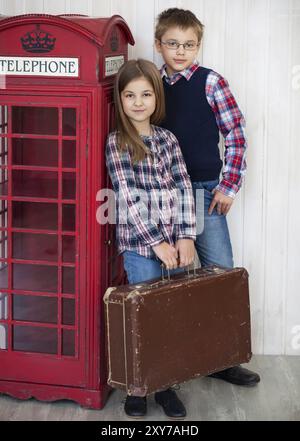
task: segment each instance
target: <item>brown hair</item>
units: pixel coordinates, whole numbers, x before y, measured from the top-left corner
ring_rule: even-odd
[[[133,153],[133,160],[134,162],[143,160],[146,155],[150,153],[147,147],[144,143],[137,130],[124,112],[120,96],[127,84],[133,80],[143,77],[147,79],[153,88],[156,100],[156,105],[155,110],[150,119],[150,124],[159,124],[163,119],[165,115],[165,106],[164,93],[162,81],[160,74],[155,64],[147,60],[141,59],[127,61],[120,69],[116,77],[115,84],[115,107],[116,123],[118,146],[121,151],[127,150],[128,147]]]
[[[165,10],[158,16],[155,31],[155,39],[160,40],[167,30],[173,27],[178,27],[185,30],[189,28],[193,28],[197,36],[199,44],[201,42],[204,30],[204,26],[190,10],[186,10],[177,8],[170,8]]]

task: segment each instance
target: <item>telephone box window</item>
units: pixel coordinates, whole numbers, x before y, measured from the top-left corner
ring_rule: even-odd
[[[36,322],[57,324],[57,313],[58,309],[57,304],[57,299],[53,297],[38,296],[20,295],[14,294],[12,299],[13,305],[13,320],[23,321]]]
[[[23,170],[14,170],[12,173],[12,192],[13,196],[20,196],[42,198],[57,198],[58,194],[58,182],[57,177],[58,177],[56,172]]]
[[[12,138],[12,161],[13,165],[33,166],[56,167],[58,166],[58,140],[38,139],[32,139],[28,138],[24,139],[18,138]]]
[[[57,292],[57,280],[58,282],[57,268],[56,266],[44,265],[22,264],[13,264],[13,289],[19,289],[31,291],[38,291],[54,293]]]
[[[7,228],[7,201],[5,200],[0,200],[0,228]]]
[[[62,333],[62,345],[63,343],[62,351],[63,355],[68,356],[74,356],[75,354],[75,336],[74,331],[64,329]]]
[[[56,354],[58,345],[57,344],[57,330],[54,328],[48,328],[33,326],[22,326],[14,325],[13,328],[13,349],[17,351],[35,352],[39,353]]]
[[[22,233],[13,233],[13,258],[19,259],[34,260],[57,261],[58,257],[58,239],[57,235],[53,234],[44,234]]]
[[[62,159],[62,163],[63,167],[68,168],[75,168],[76,166],[76,142],[72,140],[64,140],[63,142]]]
[[[8,294],[6,293],[0,292],[0,320],[6,320],[8,317]]]
[[[8,266],[6,262],[0,261],[0,288],[8,288]]]
[[[0,323],[0,350],[4,350],[8,349],[8,328],[6,324]]]
[[[0,140],[0,165],[3,166],[7,166],[8,155],[7,144],[8,144],[7,139],[6,137],[1,137]],[[0,133],[1,135],[1,131]]]
[[[6,259],[7,257],[7,242],[8,240],[7,231],[3,230],[5,231],[0,231],[0,258],[2,259]]]
[[[63,267],[62,271],[63,273],[63,277],[62,275],[63,281],[62,292],[68,294],[74,294],[75,292],[75,269],[71,267]]]
[[[62,303],[63,314],[62,317],[63,317],[62,322],[65,325],[75,325],[75,300],[73,299],[69,299],[63,298]]]
[[[7,196],[8,194],[8,184],[7,173],[7,169],[1,168],[0,171],[0,196]]]
[[[76,246],[75,237],[73,236],[63,236],[62,238],[63,246],[62,261],[68,263],[74,263],[75,261],[75,254]]]
[[[63,231],[75,231],[75,205],[69,204],[63,204],[62,213],[62,227]]]
[[[62,195],[63,199],[65,199],[74,200],[76,195],[76,177],[75,173],[63,173],[63,191]]]
[[[12,201],[12,223],[13,227],[20,228],[43,230],[57,230],[58,226],[58,208],[57,204],[51,203],[30,202]]]
[[[54,107],[38,107],[28,106],[24,107],[18,106],[12,106],[12,132],[16,134],[29,134],[52,135],[58,135],[58,109]]]
[[[0,134],[6,134],[8,131],[8,106],[2,105],[0,107]]]
[[[63,136],[76,136],[76,109],[70,108],[64,108],[63,111]]]

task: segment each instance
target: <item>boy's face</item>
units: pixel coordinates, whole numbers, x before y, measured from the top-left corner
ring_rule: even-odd
[[[167,71],[169,75],[179,72],[189,67],[193,62],[196,57],[199,50],[199,42],[196,34],[193,28],[182,29],[178,27],[172,27],[165,32],[160,40],[155,40],[156,49],[162,56],[167,66]],[[182,44],[176,49],[176,43]],[[170,48],[173,44],[174,48]],[[185,47],[182,45],[185,44]]]

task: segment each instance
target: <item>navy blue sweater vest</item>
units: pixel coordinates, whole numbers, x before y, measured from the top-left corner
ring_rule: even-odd
[[[174,133],[178,140],[186,163],[188,172],[192,181],[205,181],[218,179],[222,166],[222,162],[218,148],[219,136],[219,131],[213,110],[207,101],[205,90],[206,80],[210,70],[200,66],[188,81],[183,77],[173,85],[169,85],[164,79],[164,85],[166,104],[166,118],[161,125]]]

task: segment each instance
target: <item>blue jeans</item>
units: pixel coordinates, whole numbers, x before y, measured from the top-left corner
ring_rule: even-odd
[[[146,281],[152,279],[156,278],[160,278],[162,274],[161,267],[161,262],[157,259],[147,258],[135,252],[130,251],[123,252],[124,263],[124,267],[126,271],[129,284],[134,284]],[[180,272],[184,272],[184,268],[177,268],[170,271],[170,275]],[[167,277],[167,272],[164,268],[164,277]]]
[[[202,267],[213,264],[231,268],[233,267],[233,258],[232,249],[228,227],[226,217],[225,215],[219,215],[216,208],[214,209],[212,214],[208,216],[208,209],[213,198],[211,191],[218,185],[219,181],[216,180],[211,181],[192,182],[195,199],[196,197],[196,190],[199,189],[203,190],[204,194],[204,228],[202,233],[197,235],[195,245],[198,256]],[[197,209],[196,205],[197,216],[202,215],[203,217],[203,211]]]

